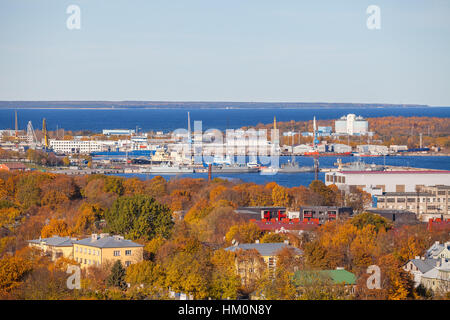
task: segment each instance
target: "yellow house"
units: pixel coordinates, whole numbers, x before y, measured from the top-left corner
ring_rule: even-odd
[[[73,243],[77,240],[76,238],[66,237],[53,236],[49,238],[41,238],[28,241],[30,247],[36,248],[43,251],[43,253],[49,255],[53,261],[61,257],[72,259],[73,257]]]
[[[108,261],[114,262],[116,260],[120,260],[125,267],[143,260],[143,245],[133,242],[130,240],[125,240],[123,236],[115,235],[111,236],[105,232],[101,234],[93,234],[89,237],[75,242],[73,244],[73,257],[76,262],[80,263],[81,267],[87,267],[92,265],[96,265],[98,266]]]
[[[237,253],[236,264],[236,269],[241,279],[243,285],[248,285],[254,282],[255,278],[259,277],[264,268],[268,268],[271,273],[275,272],[278,252],[285,248],[293,249],[296,256],[299,257],[303,254],[303,251],[292,246],[287,242],[281,243],[258,243],[260,242],[252,243],[236,244],[225,249],[225,250]]]

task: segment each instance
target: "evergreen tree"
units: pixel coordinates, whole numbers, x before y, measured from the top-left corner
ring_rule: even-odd
[[[111,269],[111,272],[108,278],[107,277],[107,282],[108,286],[112,287],[116,287],[120,289],[124,290],[128,287],[127,286],[125,279],[126,272],[123,266],[122,265],[120,260],[117,260],[113,265]]]

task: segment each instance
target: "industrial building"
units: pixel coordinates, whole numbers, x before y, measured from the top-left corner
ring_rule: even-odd
[[[368,121],[364,119],[364,118],[360,116],[356,116],[355,114],[349,114],[340,118],[340,119],[335,121],[335,131],[337,134],[356,135],[367,135],[369,132],[368,125]]]
[[[442,185],[438,185],[436,186],[423,186],[416,192],[384,192],[380,195],[374,197],[375,206],[380,209],[403,210],[408,210],[417,214],[423,222],[435,218],[439,218],[443,219],[450,218],[450,205],[449,196],[450,186]]]
[[[86,140],[88,141],[82,140],[50,140],[50,148],[53,149],[56,153],[73,154],[82,153],[87,154],[93,152],[98,152],[103,150],[100,143],[96,141]]]
[[[404,171],[351,171],[329,172],[325,174],[325,184],[328,186],[334,184],[341,190],[348,192],[357,187],[358,188],[374,195],[380,195],[384,192],[416,192],[416,188],[422,188],[426,186],[445,185],[449,183],[450,179],[450,171],[438,170],[406,170]]]

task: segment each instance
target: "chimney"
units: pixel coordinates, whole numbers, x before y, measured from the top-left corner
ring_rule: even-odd
[[[94,241],[96,241],[98,239],[98,235],[96,234],[92,234],[91,236],[91,240]]]
[[[101,233],[100,236],[100,238],[103,238],[109,236],[109,233]]]
[[[439,241],[435,241],[435,245],[439,245],[441,243]]]
[[[422,258],[421,256],[421,260],[425,260],[425,259],[424,255]]]
[[[284,240],[284,244],[289,245],[289,240]]]
[[[345,270],[345,268],[343,267],[336,267],[336,270]]]
[[[254,243],[258,243],[256,244],[260,243],[259,239],[258,239],[254,241],[256,242]]]
[[[420,260],[420,256],[415,256],[415,258],[416,260]]]

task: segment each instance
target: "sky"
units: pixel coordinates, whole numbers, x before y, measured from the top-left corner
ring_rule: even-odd
[[[0,0],[0,100],[93,100],[212,101],[303,102],[331,102],[421,104],[450,107],[450,0],[316,0],[312,1],[288,0]],[[69,30],[65,24],[69,16],[66,12],[68,5],[78,5],[81,11],[81,29]],[[369,30],[366,24],[369,15],[365,11],[370,4],[380,7],[381,29]]]

